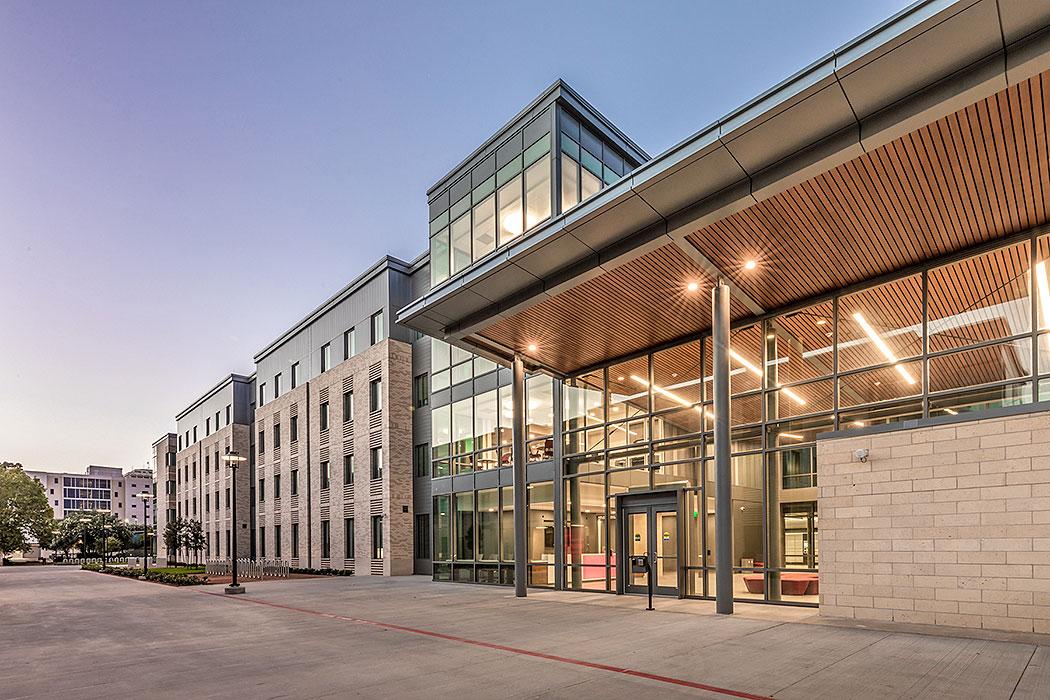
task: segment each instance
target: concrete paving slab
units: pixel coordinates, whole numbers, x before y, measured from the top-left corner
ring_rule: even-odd
[[[715,615],[696,601],[658,601],[658,612],[644,612],[631,597],[543,591],[520,601],[506,588],[433,583],[422,578],[332,578],[247,584],[248,594],[231,599],[210,589],[168,587],[58,567],[0,568],[0,668],[27,670],[8,674],[0,685],[0,700],[23,698],[201,697],[304,698],[358,697],[435,698],[621,697],[948,698],[1047,698],[1049,647],[1013,642],[898,633],[891,631],[811,624],[814,611],[750,606],[731,617]]]

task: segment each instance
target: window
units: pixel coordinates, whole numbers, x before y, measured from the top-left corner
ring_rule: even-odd
[[[292,469],[290,473],[290,492],[292,496],[298,495],[298,469]]]
[[[259,528],[258,537],[259,537],[259,541],[258,545],[259,549],[260,557],[266,557],[266,551],[265,528]]]
[[[274,554],[275,558],[279,558],[282,556],[281,545],[281,525],[274,525]]]
[[[352,454],[348,455],[345,455],[343,459],[343,481],[344,485],[349,485],[354,483],[354,459]]]
[[[208,474],[210,470],[210,455],[206,454],[204,456],[204,470],[205,474]],[[218,468],[218,462],[215,467]]]
[[[265,451],[265,431],[261,428],[258,433],[257,445],[258,447],[258,452],[261,456]]]
[[[579,203],[579,163],[567,155],[563,153],[561,157],[561,211],[565,212]]]
[[[479,260],[495,249],[496,241],[495,194],[490,194],[473,208],[472,253],[473,260]]]
[[[413,404],[416,408],[420,408],[429,404],[429,389],[428,374],[424,373],[414,377],[413,384]]]
[[[220,426],[220,413],[218,410],[215,414],[215,427],[216,431],[219,430]]]
[[[551,164],[549,156],[544,156],[540,160],[528,167],[525,173],[525,230],[529,230],[550,217],[551,213]]]
[[[227,404],[226,411],[225,422],[227,426],[231,424],[231,418],[232,406]]]
[[[450,229],[450,241],[451,251],[450,274],[453,275],[470,266],[471,260],[471,219],[469,211],[452,222]]]
[[[416,477],[424,477],[428,476],[429,455],[429,445],[425,443],[423,444],[415,445],[413,449],[413,469]]]
[[[297,388],[299,381],[299,370],[300,366],[298,362],[296,362],[291,365],[290,374],[290,385],[292,389]]]
[[[193,444],[195,444],[196,443],[198,439],[197,434],[197,426],[194,426],[192,430],[193,438]]]
[[[261,477],[258,481],[257,498],[258,502],[265,502],[265,479]]]
[[[273,447],[275,450],[280,448],[281,445],[280,440],[281,433],[280,430],[280,423],[275,423],[273,427]]]
[[[382,516],[374,516],[371,518],[372,548],[372,559],[383,559],[384,554],[383,545],[383,531]]]
[[[330,485],[330,461],[322,461],[320,464],[320,489],[329,489]]]
[[[291,540],[291,546],[292,550],[291,554],[292,558],[299,558],[299,523],[292,523]]]
[[[290,439],[292,443],[297,442],[298,438],[298,419],[297,415],[292,415],[290,418]]]
[[[430,259],[431,281],[432,285],[436,285],[449,277],[449,231],[447,225],[431,238],[430,243]]]
[[[320,355],[320,370],[322,373],[331,368],[330,344],[326,344],[321,348]]]
[[[382,409],[382,379],[376,379],[369,382],[370,394],[370,411],[374,413]]]
[[[266,382],[261,382],[258,389],[259,394],[258,399],[258,405],[261,407],[265,404],[265,396]]]
[[[415,514],[415,557],[418,559],[428,559],[430,555],[429,528],[429,514]]]
[[[523,231],[522,184],[522,176],[519,174],[498,190],[499,234],[497,246],[501,246],[520,235]]]
[[[382,478],[382,447],[376,447],[370,449],[370,456],[371,478],[374,480]]]
[[[280,392],[281,374],[279,373],[274,377],[273,395],[274,400],[280,396]]]
[[[343,422],[345,423],[353,420],[353,410],[354,404],[352,391],[343,392],[342,404]]]
[[[347,360],[356,355],[356,334],[354,328],[351,328],[344,332],[343,340],[344,348],[344,360]]]
[[[384,312],[381,310],[371,315],[371,344],[374,345],[384,340],[385,338]]]
[[[354,518],[346,518],[344,521],[344,558],[349,559],[354,559]]]
[[[321,520],[321,555],[322,559],[330,559],[330,522],[327,520]]]
[[[206,436],[210,435],[211,431],[211,421],[210,417],[206,419],[206,428],[205,432]]]
[[[326,431],[329,429],[329,402],[325,402],[320,405],[320,431]]]
[[[225,490],[225,505],[228,510],[231,506],[231,490],[229,486]]]
[[[274,499],[279,500],[281,497],[281,478],[280,474],[275,474],[273,477],[273,483]]]

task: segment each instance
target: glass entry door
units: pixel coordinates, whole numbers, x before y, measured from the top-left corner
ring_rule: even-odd
[[[648,556],[654,578],[654,593],[678,596],[679,552],[678,514],[674,504],[663,505],[625,505],[622,512],[623,534],[622,551],[626,553],[624,591],[628,593],[647,593],[648,574],[632,572],[630,564],[630,556]]]

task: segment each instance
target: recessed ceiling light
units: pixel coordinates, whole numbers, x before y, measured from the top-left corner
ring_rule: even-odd
[[[876,386],[881,386],[881,381],[875,381],[874,384]]]
[[[698,290],[698,284],[695,282],[689,282],[687,285],[687,290],[690,292],[694,292]]]
[[[754,270],[757,266],[757,262],[754,260],[749,260],[745,262],[744,267],[747,270]]]
[[[819,319],[816,321],[816,325],[821,326],[825,325],[826,324],[826,320],[824,319]]]
[[[534,353],[536,352],[538,348],[536,344],[534,343],[530,343],[527,348],[530,353]]]
[[[672,378],[676,378],[678,375],[678,373],[674,372],[671,374]]]
[[[617,377],[617,381],[624,381],[625,377],[621,375]]]

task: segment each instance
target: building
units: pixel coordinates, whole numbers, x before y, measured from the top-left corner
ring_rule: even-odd
[[[414,548],[414,567],[441,581],[469,582],[617,593],[642,592],[649,578],[627,564],[630,557],[646,558],[657,594],[713,598],[724,613],[737,601],[819,605],[823,615],[1050,633],[1050,270],[1050,9],[1020,0],[920,1],[654,158],[559,80],[429,190],[429,253],[412,263],[382,261],[256,356],[256,553],[366,572],[407,573],[408,547]],[[380,418],[362,406],[364,383],[381,381]],[[379,447],[383,478],[360,482]],[[407,467],[410,447],[413,478],[392,484],[387,475]],[[290,479],[297,485],[307,508],[291,504]],[[414,543],[404,536],[403,515],[414,521]],[[291,436],[304,414],[304,446]]]
[[[425,357],[416,358],[414,346],[429,344],[392,321],[397,309],[411,301],[428,272],[426,266],[385,257],[255,355],[256,383],[254,418],[255,452],[255,550],[257,557],[287,559],[292,566],[349,569],[358,574],[388,575],[411,574],[418,568],[412,549],[417,510],[413,491],[424,490],[419,502],[429,505],[429,477],[416,487],[413,466],[413,423],[414,419],[413,384],[415,376],[426,376]],[[419,561],[418,570],[429,572],[429,561]]]
[[[433,394],[434,578],[564,588],[624,593],[642,590],[647,574],[632,572],[627,556],[649,555],[658,593],[715,598],[726,613],[736,600],[821,605],[821,613],[869,619],[1050,632],[1043,610],[1050,601],[1050,461],[1050,339],[1048,127],[1050,123],[1050,14],[1038,3],[969,1],[917,3],[655,158],[646,160],[577,205],[584,125],[600,141],[602,122],[576,108],[572,120],[553,119],[551,190],[563,193],[560,208],[542,203],[518,236],[516,195],[508,199],[516,221],[502,239],[468,254],[464,222],[450,238],[451,261],[444,275],[446,221],[465,211],[431,207],[433,289],[398,313],[398,322],[515,370],[496,398],[456,385]],[[589,172],[598,176],[596,144]]]
[[[238,527],[237,557],[250,557],[252,461],[252,408],[253,378],[231,373],[176,416],[175,495],[175,515],[185,520],[200,522],[204,533],[203,557],[228,557],[232,551],[232,527]],[[196,557],[197,553],[183,550],[177,553],[179,561],[187,561]],[[240,463],[224,459],[232,455],[244,458]],[[233,517],[235,495],[236,497],[236,526]]]
[[[25,470],[26,474],[42,485],[53,510],[55,519],[63,519],[70,513],[84,511],[101,511],[113,514],[116,518],[140,525],[146,522],[153,523],[153,511],[150,503],[139,498],[139,494],[151,492],[153,487],[153,475],[150,469],[134,469],[125,471],[118,467],[90,465],[84,473]]]
[[[167,433],[153,443],[151,460],[154,473],[156,477],[153,483],[153,490],[156,526],[151,548],[154,555],[166,561],[167,553],[163,545],[163,534],[168,523],[177,518],[177,492],[176,469],[178,446],[177,436],[173,433]]]

